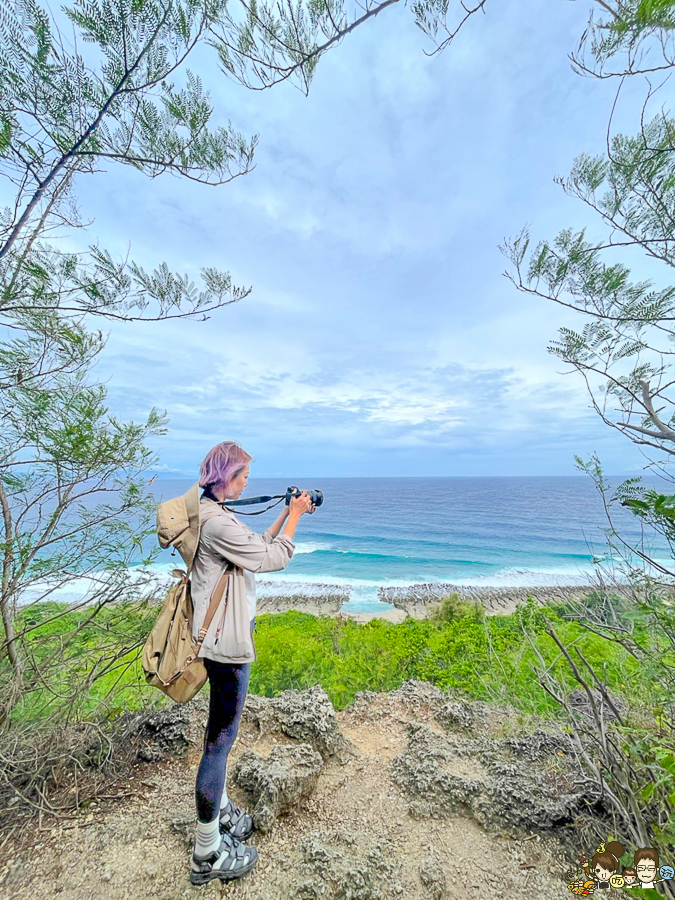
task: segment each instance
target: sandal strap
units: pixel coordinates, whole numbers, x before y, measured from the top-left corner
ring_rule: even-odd
[[[224,854],[225,856],[221,863],[221,855],[219,855],[217,860],[213,864],[214,869],[231,871],[235,870],[245,864],[245,857],[248,852],[250,858],[250,849],[245,844],[234,839],[229,835],[223,834],[219,850],[219,854]]]
[[[247,820],[252,820],[250,815],[233,804],[230,800],[228,806],[221,810],[220,819],[222,822],[225,817],[226,822],[235,826]]]

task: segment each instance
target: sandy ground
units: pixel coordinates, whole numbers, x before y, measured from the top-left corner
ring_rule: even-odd
[[[346,619],[350,619],[359,623],[364,623],[374,619],[384,619],[396,623],[401,623],[409,616],[403,609],[395,609],[384,613],[348,613],[341,611],[338,616]]]
[[[115,799],[105,799],[73,821],[45,823],[37,835],[37,847],[21,851],[7,847],[13,857],[0,869],[0,899],[7,900],[195,900],[199,897],[231,897],[243,900],[304,900],[313,896],[327,900],[483,900],[520,895],[551,898],[566,896],[564,850],[551,835],[488,834],[470,818],[432,819],[411,816],[408,800],[388,776],[393,759],[405,746],[407,721],[423,721],[438,730],[430,711],[422,706],[412,709],[387,694],[379,694],[365,706],[356,704],[338,713],[339,726],[360,752],[345,765],[328,759],[314,793],[304,805],[276,822],[270,834],[255,833],[248,841],[259,849],[259,865],[241,880],[194,887],[188,881],[195,818],[194,783],[201,750],[197,741],[186,759],[140,764],[125,784],[115,786]],[[265,757],[274,746],[291,741],[278,733],[260,735],[255,724],[243,721],[230,761],[230,770],[242,752],[251,749]],[[343,861],[350,872],[346,885],[325,889],[321,866]],[[357,871],[379,865],[375,892],[359,888]],[[422,872],[432,867],[446,883],[441,887],[423,883]],[[228,788],[235,801],[245,807],[245,797],[228,781]],[[307,841],[323,850],[308,863]]]

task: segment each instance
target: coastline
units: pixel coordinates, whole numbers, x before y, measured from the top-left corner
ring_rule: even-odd
[[[409,617],[420,619],[427,618],[445,596],[455,593],[462,599],[482,603],[488,615],[511,614],[520,603],[532,597],[542,605],[551,600],[560,601],[579,599],[598,587],[590,583],[583,585],[578,584],[547,586],[538,585],[505,587],[464,585],[449,583],[424,583],[403,587],[379,587],[378,598],[382,605],[382,611],[362,612],[352,612],[348,609],[350,592],[349,586],[324,584],[303,586],[301,591],[296,588],[291,592],[283,593],[280,585],[274,585],[274,592],[259,594],[257,600],[257,612],[263,614],[296,610],[319,616],[330,616],[353,620],[362,623],[378,617],[398,624]],[[264,591],[271,583],[261,582]]]
[[[519,603],[526,602],[530,596],[542,605],[551,600],[559,602],[578,599],[597,589],[597,585],[590,583],[583,585],[578,584],[547,586],[506,586],[502,587],[465,585],[446,583],[420,584],[404,588],[380,588],[378,593],[379,599],[416,618],[425,618],[431,608],[436,607],[443,598],[451,594],[457,594],[460,599],[482,603],[487,615],[509,614],[513,612]]]

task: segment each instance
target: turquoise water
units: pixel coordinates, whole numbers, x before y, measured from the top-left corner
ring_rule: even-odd
[[[296,532],[296,551],[286,571],[258,576],[259,581],[273,582],[275,591],[287,586],[297,590],[323,584],[350,586],[349,611],[383,611],[377,596],[379,586],[402,586],[435,581],[478,586],[525,586],[586,583],[594,571],[593,558],[604,558],[604,566],[611,565],[603,529],[608,527],[601,500],[589,477],[495,477],[316,479],[250,479],[245,496],[282,493],[290,483],[323,490],[326,502],[311,516],[303,516]],[[616,520],[625,536],[637,541],[641,536],[640,521],[625,510],[617,509]],[[190,481],[165,481],[152,484],[158,499],[177,495],[189,489]],[[240,518],[256,531],[263,531],[276,518],[280,507],[262,515]],[[669,559],[667,545],[651,544],[647,544],[655,558]],[[159,567],[168,569],[174,562],[166,550],[159,557]]]
[[[295,477],[284,479],[250,479],[246,496],[283,493],[290,483],[323,490],[326,502],[312,515],[302,516],[296,534],[294,555],[285,571],[258,575],[258,594],[286,592],[321,593],[323,584],[348,588],[349,598],[345,612],[383,612],[392,607],[378,600],[378,588],[446,581],[457,585],[493,587],[586,584],[595,573],[594,560],[600,559],[606,572],[613,568],[604,533],[607,523],[600,496],[588,477],[331,478],[320,479]],[[668,546],[640,533],[640,520],[618,507],[615,521],[625,539],[643,542],[645,553],[671,566],[672,557]],[[51,594],[51,598],[73,603],[83,600],[92,583],[82,577]],[[191,481],[155,480],[150,487],[158,501],[187,492]],[[239,511],[242,520],[259,533],[272,524],[282,506],[261,515],[246,517]],[[162,550],[154,567],[158,581],[164,584],[171,569],[181,560]],[[43,587],[36,585],[25,591],[22,603],[38,598]]]

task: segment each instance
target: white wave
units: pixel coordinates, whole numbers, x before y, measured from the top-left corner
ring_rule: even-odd
[[[447,580],[459,586],[474,587],[492,587],[497,588],[573,586],[582,586],[587,585],[595,579],[595,572],[591,567],[587,571],[577,571],[565,569],[556,570],[510,569],[484,577],[478,576],[463,578],[452,578]]]
[[[349,596],[342,609],[356,612],[381,610],[392,607],[379,599],[379,588],[406,588],[425,583],[448,583],[456,586],[498,588],[547,587],[577,585],[586,585],[596,580],[596,569],[591,562],[573,566],[543,567],[527,567],[505,566],[489,574],[463,576],[461,567],[449,572],[401,579],[353,578],[326,573],[302,574],[285,572],[267,573],[257,578],[257,592],[260,597],[285,593],[316,595],[342,590]],[[75,605],[90,602],[99,584],[110,576],[103,571],[80,577],[57,589],[51,589],[49,583],[36,584],[22,593],[18,604],[23,605],[40,600],[50,600]],[[146,568],[132,567],[128,571],[130,585],[144,581],[144,592],[162,597],[171,579],[171,570],[182,567],[182,561],[178,558],[169,562],[155,564]],[[606,577],[610,575],[619,582],[626,580],[616,561],[606,555],[601,562],[601,569]],[[317,541],[300,544],[295,552],[311,553],[319,549],[328,549],[329,545]],[[671,572],[675,566],[673,558],[659,558],[654,560]],[[640,560],[632,560],[636,567],[641,565]]]
[[[78,606],[93,602],[110,581],[110,573],[103,570],[93,572],[70,580],[60,586],[49,580],[37,582],[29,588],[22,590],[18,599],[18,605],[23,606],[42,601],[64,603],[74,606]],[[142,587],[144,595],[160,593],[166,589],[171,578],[171,572],[175,564],[141,567],[131,567],[126,570],[125,577],[128,581],[130,589]]]
[[[294,556],[300,554],[307,554],[319,551],[330,550],[332,549],[331,544],[326,542],[300,542],[295,545]]]
[[[264,596],[272,594],[278,595],[282,592],[293,594],[313,593],[322,586],[324,592],[328,592],[330,588],[345,590],[349,598],[345,605],[351,605],[355,601],[359,601],[378,604],[384,609],[384,604],[378,599],[378,593],[380,582],[375,580],[348,578],[332,575],[322,576],[281,573],[269,573],[264,576],[268,584],[258,582],[257,591],[258,596]]]
[[[287,573],[269,573],[265,577],[269,586],[258,584],[258,595],[263,596],[268,592],[278,594],[284,591],[301,594],[312,591],[321,585],[326,589],[331,586],[338,588],[349,588],[349,599],[343,607],[359,611],[362,604],[366,604],[362,611],[371,611],[374,603],[381,608],[383,601],[379,600],[379,588],[408,588],[424,583],[432,584],[445,583],[457,586],[495,588],[506,588],[572,586],[582,586],[593,584],[596,579],[596,569],[591,563],[583,565],[552,567],[505,567],[488,575],[464,576],[458,571],[431,576],[403,579],[376,579],[350,578],[327,574],[300,575]],[[610,559],[602,563],[605,576],[609,573],[618,583],[627,580]],[[673,567],[673,560],[662,562]]]

